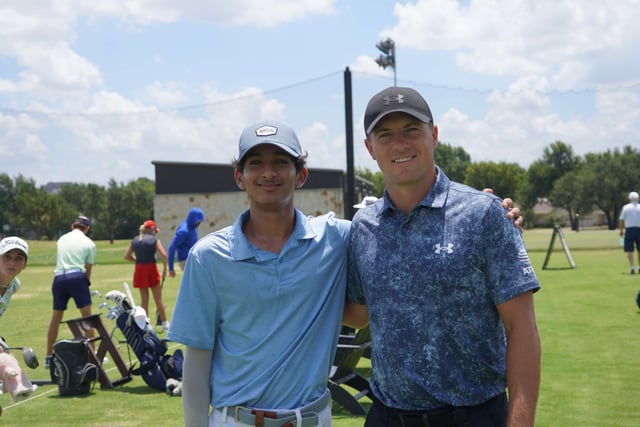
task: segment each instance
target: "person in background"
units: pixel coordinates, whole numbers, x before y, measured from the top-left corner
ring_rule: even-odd
[[[622,207],[619,218],[620,236],[624,236],[623,249],[627,256],[630,269],[630,274],[635,274],[636,270],[634,264],[634,250],[638,251],[638,271],[640,274],[640,213],[639,194],[633,190],[628,196],[630,202]]]
[[[256,122],[242,132],[239,142],[239,153],[234,172],[236,185],[247,193],[249,208],[238,217],[233,225],[208,235],[196,243],[188,257],[167,338],[186,345],[184,364],[182,396],[185,426],[248,426],[264,425],[331,426],[331,396],[327,388],[328,375],[336,349],[345,302],[346,282],[346,259],[350,222],[338,218],[332,213],[316,217],[307,217],[294,206],[294,194],[307,180],[306,156],[293,129],[279,121]]]
[[[28,243],[19,237],[12,236],[3,238],[0,242],[0,318],[4,314],[10,302],[12,296],[20,289],[21,283],[18,276],[26,266],[28,257]],[[0,380],[2,384],[2,391],[11,395],[13,401],[16,402],[28,398],[37,387],[33,385],[20,366],[18,361],[9,351],[9,347],[2,336],[0,339]]]
[[[374,203],[378,200],[378,198],[374,196],[366,196],[357,204],[353,205],[353,207],[357,209],[361,209],[366,207]]]
[[[0,242],[0,318],[3,314],[8,306],[12,296],[20,289],[21,283],[18,276],[26,266],[28,257],[28,243],[19,237],[12,236],[3,238]]]
[[[89,288],[91,284],[90,280],[96,253],[96,244],[87,236],[91,226],[91,222],[86,216],[80,215],[71,223],[71,230],[59,238],[57,242],[57,251],[55,272],[51,290],[53,297],[53,311],[47,333],[47,340],[45,362],[44,367],[49,369],[53,350],[53,346],[57,338],[59,325],[67,308],[69,299],[73,299],[82,317],[91,315],[91,297]],[[87,328],[86,337],[90,339],[96,334],[92,328]]]
[[[161,320],[162,330],[164,332],[168,331],[169,325],[162,296],[161,276],[164,281],[167,273],[167,254],[160,240],[156,235],[159,230],[153,220],[149,219],[141,225],[139,235],[133,238],[125,252],[124,259],[130,261],[135,262],[135,266],[133,282],[134,288],[139,289],[141,300],[140,305],[148,315],[149,311],[149,288],[151,290],[158,314]],[[156,254],[160,255],[163,265],[162,275],[158,270],[156,260]]]
[[[168,265],[170,277],[174,278],[176,274],[174,268],[174,260],[175,258],[183,271],[190,248],[198,241],[198,234],[197,229],[204,219],[204,213],[202,209],[198,207],[192,207],[188,213],[185,219],[177,228],[174,236],[168,248]]]
[[[371,388],[375,398],[365,423],[365,427],[436,426],[490,427],[495,426],[533,426],[540,382],[540,343],[534,315],[533,293],[539,289],[539,284],[530,262],[520,233],[506,218],[499,197],[449,180],[433,159],[439,136],[429,106],[419,93],[410,88],[390,87],[373,96],[367,106],[364,118],[365,146],[382,171],[386,188],[382,199],[356,212],[353,218],[348,253],[348,299],[362,306],[359,327],[369,322],[372,340],[371,354],[372,366]]]

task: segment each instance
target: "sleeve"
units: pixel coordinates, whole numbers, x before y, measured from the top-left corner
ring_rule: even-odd
[[[485,234],[482,240],[489,243],[484,246],[487,267],[488,281],[491,287],[491,294],[496,305],[511,299],[526,291],[537,291],[540,286],[529,258],[527,250],[520,232],[506,217],[500,201],[494,201],[489,208],[483,220],[484,224],[483,230]]]
[[[178,227],[175,234],[173,239],[170,244],[168,250],[168,265],[169,271],[174,271],[174,262],[175,254],[177,250],[182,244],[185,239],[186,234],[184,232],[181,227]]]
[[[211,258],[211,247],[204,245],[200,247],[195,247],[185,268],[174,307],[170,328],[167,336],[169,340],[181,343],[187,346],[205,350],[212,350],[216,339],[217,327],[219,323],[219,313],[217,309],[218,302],[213,274],[217,268]]]
[[[211,396],[211,388],[210,384],[212,356],[213,352],[209,350],[202,350],[187,346],[185,349],[184,365],[182,383],[182,400],[184,425],[192,427],[207,427],[210,408]]]
[[[357,224],[352,223],[349,238],[347,269],[347,298],[354,303],[362,305],[366,305],[366,302],[359,272],[356,260],[358,251],[363,250],[358,247],[357,233]]]

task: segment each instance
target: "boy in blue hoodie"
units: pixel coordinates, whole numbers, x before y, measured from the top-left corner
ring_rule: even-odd
[[[173,239],[168,248],[168,265],[170,277],[175,278],[174,261],[175,256],[179,265],[183,270],[190,248],[197,242],[198,238],[197,228],[204,219],[204,213],[202,209],[198,207],[193,207],[189,212],[185,219],[177,228]]]

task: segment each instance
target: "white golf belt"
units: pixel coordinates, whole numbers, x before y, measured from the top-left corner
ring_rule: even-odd
[[[247,414],[255,419],[255,415],[251,413],[253,410],[276,413],[278,418],[264,418],[264,426],[279,426],[288,421],[284,418],[291,418],[295,415],[295,426],[300,427],[309,427],[318,425],[318,419],[315,415],[327,407],[331,402],[331,396],[329,390],[326,390],[321,397],[310,403],[296,409],[287,410],[277,409],[264,409],[247,407],[238,405],[217,410],[222,413],[224,419],[230,414],[236,422],[241,422],[241,418],[246,418]],[[309,423],[311,416],[315,422]],[[255,425],[254,421],[251,425]]]

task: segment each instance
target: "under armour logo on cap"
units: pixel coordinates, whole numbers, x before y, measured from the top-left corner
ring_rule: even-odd
[[[400,104],[404,103],[404,97],[401,93],[393,96],[385,96],[384,99],[384,105],[390,105],[395,102],[396,103]]]
[[[364,122],[364,127],[366,135],[370,134],[378,123],[381,120],[389,114],[399,112],[411,115],[424,123],[433,123],[433,118],[429,106],[422,96],[416,91],[410,88],[393,86],[386,89],[373,96],[370,100],[365,111]]]

